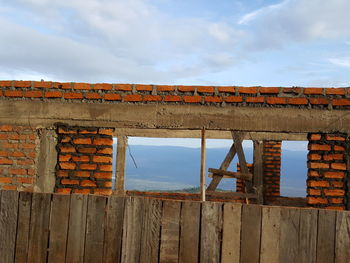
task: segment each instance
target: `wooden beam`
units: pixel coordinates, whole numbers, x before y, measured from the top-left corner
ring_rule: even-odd
[[[213,168],[209,168],[208,171],[213,174],[209,174],[209,177],[213,177],[214,175],[218,175],[224,178],[235,178],[240,179],[247,180],[251,181],[253,176],[251,173],[245,174],[238,172],[234,172],[223,170]]]
[[[209,196],[220,197],[224,197],[236,199],[245,198],[257,198],[257,195],[253,193],[249,193],[231,192],[226,192],[210,191],[206,191],[206,195]]]
[[[261,141],[254,141],[253,144],[254,148],[253,159],[253,167],[254,171],[253,172],[253,185],[256,190],[257,196],[258,194],[257,202],[258,204],[262,204],[264,203],[263,192],[263,142]]]
[[[206,170],[205,165],[206,167],[206,142],[205,133],[205,129],[202,129],[201,136],[201,158],[200,177],[200,185],[201,201],[205,201],[205,192]]]
[[[126,136],[118,136],[117,139],[117,153],[116,168],[116,172],[115,176],[116,180],[116,185],[115,189],[114,194],[121,195],[125,195],[125,174],[126,156],[127,142],[128,140]]]

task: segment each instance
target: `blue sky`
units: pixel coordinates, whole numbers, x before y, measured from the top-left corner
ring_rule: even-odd
[[[318,86],[327,87],[350,86],[350,17],[348,13],[350,6],[350,0],[292,0],[276,1],[254,0],[222,0],[218,1],[200,0],[74,0],[67,1],[56,0],[0,0],[0,79],[19,79],[98,82],[116,82],[166,84],[294,86]]]

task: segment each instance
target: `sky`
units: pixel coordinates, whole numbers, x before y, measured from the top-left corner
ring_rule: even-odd
[[[335,87],[350,86],[350,0],[218,0],[68,0],[0,0],[0,79],[98,82],[205,85],[286,86]]]

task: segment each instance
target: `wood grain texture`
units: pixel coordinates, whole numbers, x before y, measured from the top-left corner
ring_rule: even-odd
[[[84,262],[89,263],[89,262],[94,263],[103,263],[103,255],[104,233],[105,211],[107,202],[106,197],[101,196],[89,195],[88,198],[88,205],[86,223],[85,249],[84,256]]]
[[[318,215],[318,210],[314,209],[301,209],[300,212],[299,240],[299,252],[298,261],[301,263],[316,263],[316,255],[317,237]]]
[[[281,208],[277,207],[262,207],[262,221],[261,238],[260,261],[262,263],[277,263],[281,261],[279,261],[280,255],[280,234],[281,226],[280,228],[281,214]]]
[[[69,214],[70,200],[70,195],[52,195],[51,214],[50,230],[49,247],[49,252],[48,259],[50,263],[54,263],[55,262],[60,263],[65,262],[66,256],[67,237],[68,231]]]
[[[15,262],[26,262],[27,258],[28,250],[29,239],[30,227],[31,211],[32,197],[32,193],[26,192],[19,192],[18,210],[18,214],[17,233],[16,243]]]
[[[177,201],[163,201],[162,226],[161,234],[160,255],[160,262],[170,262],[168,263],[178,262],[179,258],[179,249],[180,227],[180,218],[181,202]]]
[[[0,214],[0,252],[1,262],[5,263],[14,261],[15,253],[16,232],[17,228],[18,204],[18,191],[2,191],[1,197]]]
[[[259,204],[263,204],[264,203],[263,182],[263,176],[264,172],[263,165],[263,142],[261,141],[254,141],[253,144],[254,148],[253,159],[253,185],[256,190],[257,195],[258,195],[257,199],[257,203]]]
[[[261,206],[255,205],[243,205],[242,210],[242,215],[241,250],[241,263],[252,263],[259,262],[260,248],[261,223],[261,210],[262,210]]]
[[[199,249],[200,241],[199,243],[200,233],[200,223],[201,203],[197,202],[183,202],[181,212],[181,226],[180,243],[179,262],[188,263],[194,262],[198,262],[199,256]]]
[[[318,217],[318,224],[317,247],[317,252],[316,263],[327,263],[334,262],[335,250],[335,233],[336,215],[336,211],[328,210],[324,209],[320,209]]]
[[[74,263],[83,262],[84,260],[85,233],[86,229],[87,200],[88,196],[86,195],[78,195],[75,194],[71,195],[70,208],[69,225],[67,242],[66,263]]]
[[[223,225],[222,244],[221,261],[222,263],[239,262],[240,260],[240,251],[241,229],[241,221],[242,205],[240,204],[225,203],[223,209]]]
[[[104,253],[103,262],[108,263],[116,263],[121,262],[121,252],[122,238],[123,228],[125,197],[110,196],[108,199],[106,217],[106,222],[104,238]]]
[[[338,213],[337,211],[336,228],[336,233],[335,254],[335,263],[345,263],[349,262],[350,258],[350,212],[348,211],[339,211]]]
[[[140,263],[149,263],[158,262],[160,243],[161,220],[162,216],[162,201],[155,199],[144,199],[143,216],[143,223],[141,240]]]
[[[27,263],[43,263],[47,261],[48,235],[49,237],[49,225],[51,201],[51,194],[33,193],[32,200],[31,214],[29,243],[28,256]]]
[[[200,256],[200,262],[211,262],[213,263],[220,262],[221,250],[222,221],[222,203],[208,202],[202,203],[201,233]]]

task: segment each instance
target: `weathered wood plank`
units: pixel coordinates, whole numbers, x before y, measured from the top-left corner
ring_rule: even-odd
[[[208,202],[202,204],[201,233],[200,256],[200,262],[206,262],[211,263],[220,262],[220,254],[222,226],[222,203]]]
[[[289,263],[299,262],[298,255],[299,249],[298,244],[299,246],[299,227],[300,213],[300,209],[290,208],[281,208],[280,241],[280,262],[284,262]]]
[[[212,177],[214,175],[218,175],[224,178],[225,178],[225,175],[228,178],[234,178],[246,180],[251,181],[253,177],[254,176],[250,173],[246,174],[239,172],[234,172],[223,170],[213,168],[209,168],[208,171],[213,174],[209,175],[209,177]]]
[[[160,262],[167,262],[171,263],[174,262],[178,262],[179,256],[179,249],[180,227],[180,218],[181,202],[177,201],[163,201],[162,226],[161,234],[160,255]]]
[[[261,141],[254,141],[253,144],[254,148],[253,159],[253,185],[256,190],[257,196],[258,194],[257,202],[258,204],[262,204],[264,203],[263,182],[263,173],[264,175],[263,168],[263,142]]]
[[[116,180],[115,193],[120,195],[124,195],[125,191],[125,177],[126,157],[126,152],[128,143],[128,139],[127,136],[122,136],[122,135],[117,137],[117,148],[116,169]]]
[[[126,199],[125,210],[123,226],[122,254],[122,262],[128,263],[129,262],[135,263],[140,261],[140,256],[141,240],[143,221],[143,213],[142,215],[143,208],[143,204],[144,198],[130,197]]]
[[[317,233],[317,226],[318,210],[314,209],[301,209],[300,212],[299,240],[299,251],[298,262],[303,263],[316,263],[316,255]]]
[[[242,205],[240,204],[225,203],[223,210],[223,226],[222,245],[221,262],[223,263],[240,262],[240,251],[241,229],[241,221]]]
[[[0,214],[0,252],[1,262],[5,263],[14,261],[15,253],[16,232],[17,228],[18,204],[18,191],[2,191],[1,197]]]
[[[26,192],[20,192],[19,195],[18,216],[17,233],[16,245],[15,262],[26,262],[27,258],[28,251],[29,237],[30,228],[31,212],[32,197],[32,193]]]
[[[123,228],[125,197],[110,196],[108,199],[106,219],[105,233],[104,238],[104,255],[103,262],[108,263],[116,263],[121,262],[121,252],[122,238]]]
[[[249,193],[231,192],[224,192],[210,191],[206,191],[206,195],[210,196],[221,197],[225,197],[234,199],[235,198],[257,198],[257,195],[254,193]]]
[[[31,216],[30,229],[29,246],[28,251],[28,256],[27,263],[43,263],[47,261],[47,255],[49,228],[50,211],[51,201],[51,194],[33,193],[32,200]]]
[[[205,129],[203,128],[201,132],[201,153],[200,172],[200,191],[201,201],[205,201],[206,197],[205,194],[206,188],[205,190],[206,172],[206,146]]]
[[[260,248],[261,223],[261,210],[262,210],[261,206],[253,205],[243,205],[242,213],[241,248],[241,263],[250,263],[259,262]]]
[[[106,205],[107,202],[106,197],[101,196],[89,195],[88,200],[88,204],[86,224],[85,248],[84,257],[84,262],[99,263],[103,263],[103,253],[104,231],[104,224]]]
[[[49,252],[48,259],[50,263],[54,263],[55,262],[60,263],[65,262],[66,256],[66,251],[68,228],[69,215],[70,199],[70,195],[52,195],[51,212],[50,232],[49,243]]]
[[[69,225],[67,242],[66,263],[74,263],[83,262],[84,258],[85,235],[86,227],[87,204],[87,200],[88,196],[86,195],[78,195],[75,194],[71,195],[70,206]]]
[[[335,250],[335,233],[336,215],[336,211],[328,210],[324,209],[320,209],[318,216],[318,224],[317,247],[317,252],[316,263],[330,263],[334,262]]]
[[[158,262],[159,254],[159,244],[161,227],[162,209],[162,204],[161,200],[153,199],[145,199],[144,201],[143,218],[143,222],[141,242],[140,263],[154,263]]]
[[[198,262],[199,256],[199,247],[200,241],[199,243],[200,229],[200,221],[201,203],[197,202],[183,202],[181,212],[181,226],[180,243],[179,262],[188,263],[194,262]]]
[[[280,253],[280,234],[281,208],[277,207],[262,207],[262,221],[261,238],[260,261],[262,263],[279,263]]]
[[[338,211],[337,213],[336,226],[336,233],[335,254],[335,262],[338,263],[345,263],[349,262],[350,258],[350,212],[348,211]]]

